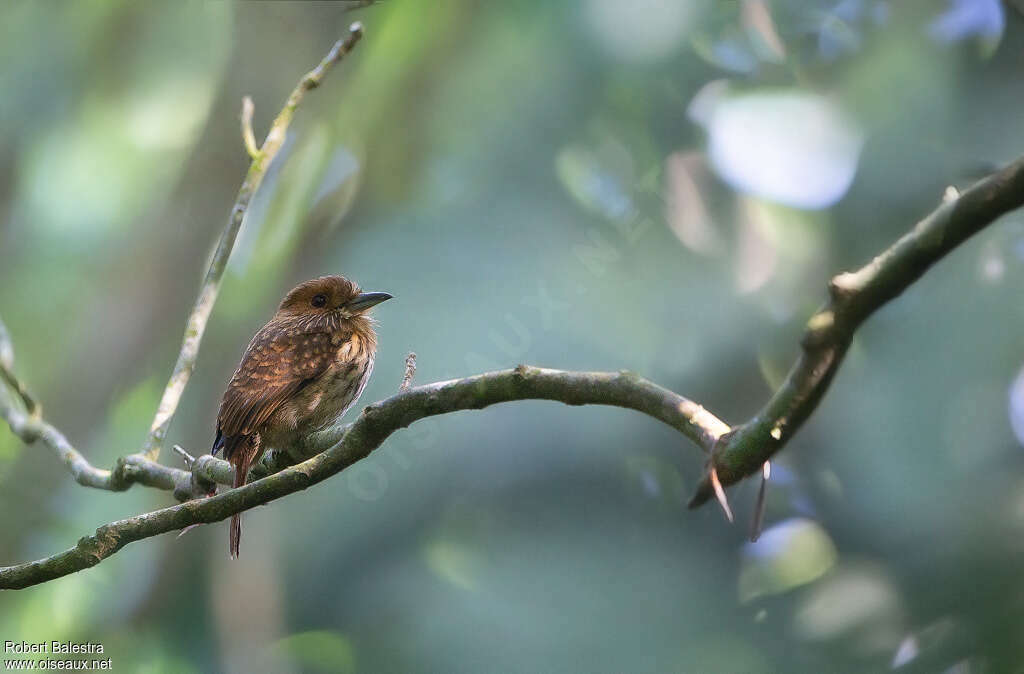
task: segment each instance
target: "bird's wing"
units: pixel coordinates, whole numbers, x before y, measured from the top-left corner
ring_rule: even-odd
[[[218,416],[217,438],[214,443],[213,452],[223,448],[225,458],[230,460],[235,449],[260,428],[281,405],[311,381],[327,370],[334,358],[336,349],[331,342],[331,335],[325,332],[306,332],[269,323],[259,331],[249,345],[223,396]]]

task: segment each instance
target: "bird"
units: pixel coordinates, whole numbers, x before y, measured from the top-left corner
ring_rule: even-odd
[[[361,395],[373,370],[377,341],[375,321],[366,314],[374,306],[393,297],[386,292],[363,292],[358,285],[342,276],[332,275],[304,281],[287,293],[273,317],[252,338],[222,397],[217,418],[216,434],[211,453],[223,452],[223,456],[235,469],[234,488],[246,485],[249,468],[259,461],[266,449],[293,451],[309,434],[335,424]],[[239,556],[241,529],[240,513],[231,517],[229,551],[232,560]]]

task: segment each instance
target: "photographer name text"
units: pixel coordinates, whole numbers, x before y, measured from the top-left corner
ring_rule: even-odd
[[[22,641],[16,642],[8,640],[4,642],[4,653],[10,654],[104,654],[104,648],[102,644],[91,642],[54,641],[31,642]]]

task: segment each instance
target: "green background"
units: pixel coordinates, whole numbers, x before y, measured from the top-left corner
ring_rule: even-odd
[[[305,103],[243,226],[193,377],[168,438],[200,454],[211,445],[219,396],[249,338],[295,282],[337,272],[397,298],[378,308],[380,350],[364,403],[396,392],[407,351],[418,352],[420,384],[524,363],[568,369],[631,370],[699,401],[728,422],[743,421],[765,401],[794,358],[804,321],[823,300],[829,275],[864,264],[936,205],[949,184],[962,186],[1024,151],[1024,19],[1017,5],[985,0],[946,2],[624,2],[421,2],[395,0],[347,14],[340,3],[54,2],[9,0],[0,7],[0,309],[14,341],[17,368],[53,423],[98,467],[140,447],[180,344],[184,320],[248,163],[237,128],[241,97],[252,95],[259,136],[298,79],[357,18],[367,26],[364,41]],[[1024,217],[1015,213],[968,242],[863,326],[828,396],[774,465],[763,541],[744,544],[756,483],[730,491],[740,522],[728,527],[714,505],[689,513],[684,504],[701,474],[704,456],[678,433],[636,412],[531,401],[431,418],[398,433],[370,458],[320,486],[246,513],[242,559],[228,562],[225,523],[135,543],[91,570],[30,589],[0,594],[0,639],[100,641],[119,672],[421,671],[840,672],[886,671],[1014,672],[1022,656],[1024,517]],[[78,487],[44,445],[27,446],[0,428],[0,565],[62,551],[101,523],[171,504],[170,494],[138,487],[119,495]]]

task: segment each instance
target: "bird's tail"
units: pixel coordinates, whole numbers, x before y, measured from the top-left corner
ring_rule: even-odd
[[[241,530],[241,518],[240,514],[236,514],[231,517],[229,547],[231,559],[235,559],[238,558],[239,554]]]
[[[241,451],[237,452],[233,458],[237,458],[233,486],[237,488],[245,485],[248,473],[253,457],[249,447],[243,447]],[[229,541],[229,547],[230,557],[234,559],[238,558],[240,546],[241,528],[241,514],[237,513],[232,516],[230,524]]]

